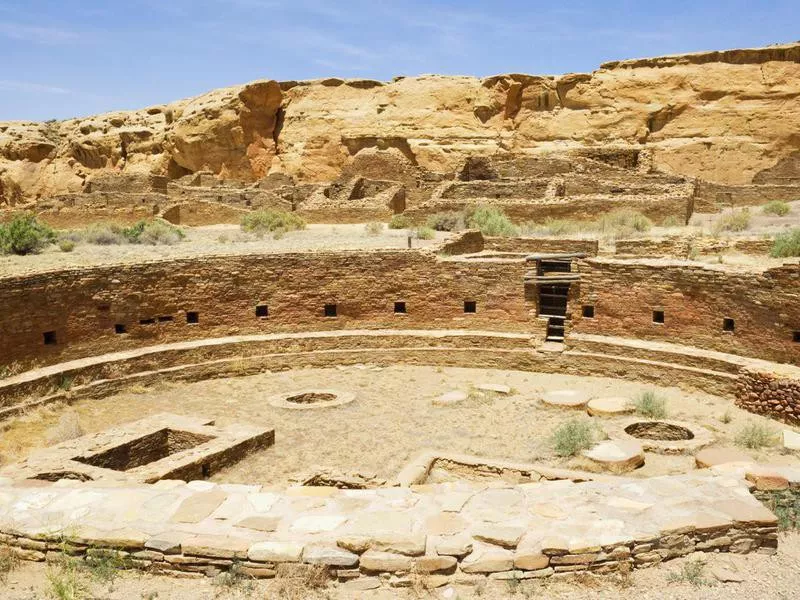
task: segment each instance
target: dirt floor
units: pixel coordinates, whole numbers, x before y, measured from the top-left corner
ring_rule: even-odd
[[[191,383],[163,383],[150,388],[134,387],[123,393],[98,400],[83,400],[70,407],[62,405],[39,410],[7,422],[0,438],[0,453],[9,461],[22,458],[33,448],[46,445],[64,414],[76,413],[82,430],[93,432],[162,411],[212,418],[222,425],[238,422],[268,425],[276,430],[274,447],[251,455],[235,465],[214,475],[212,480],[281,486],[321,468],[391,479],[419,450],[430,449],[584,469],[592,465],[582,458],[564,459],[553,455],[551,435],[560,424],[572,418],[590,419],[581,411],[548,407],[538,400],[544,392],[563,389],[582,390],[594,397],[623,396],[633,398],[654,386],[614,379],[510,371],[435,367],[354,365],[323,369],[305,369]],[[748,423],[762,423],[775,433],[776,446],[751,453],[757,461],[800,465],[799,455],[780,450],[780,423],[739,410],[729,400],[698,392],[689,393],[676,388],[658,388],[657,393],[665,398],[669,418],[701,424],[713,432],[717,445],[732,445],[738,432]],[[334,408],[299,410],[271,407],[267,399],[276,394],[318,388],[356,393],[355,402]],[[647,453],[646,464],[632,474],[641,477],[684,472],[694,468],[693,457]],[[473,393],[461,405],[442,407],[433,406],[431,401],[447,391],[460,390],[467,392],[480,383],[499,383],[512,387],[511,395]],[[592,418],[599,435],[615,418]]]
[[[791,600],[797,598],[800,587],[800,533],[781,534],[778,553],[773,556],[761,555],[700,554],[670,561],[648,569],[638,569],[627,575],[592,576],[588,575],[518,582],[486,581],[471,585],[454,584],[435,589],[425,589],[426,580],[416,580],[410,589],[386,588],[356,593],[337,583],[321,588],[310,588],[305,579],[261,581],[220,577],[216,579],[205,578],[179,579],[136,572],[110,573],[110,581],[100,577],[103,573],[79,570],[71,581],[79,582],[79,595],[61,597],[76,600],[100,599],[106,600],[341,600],[356,598],[367,600],[461,600],[474,599],[503,600],[530,599],[597,599],[642,600],[681,599],[714,600]],[[5,600],[37,600],[53,597],[53,585],[68,580],[63,569],[36,563],[23,563],[0,579],[0,596]],[[722,583],[714,574],[722,568],[743,581]]]

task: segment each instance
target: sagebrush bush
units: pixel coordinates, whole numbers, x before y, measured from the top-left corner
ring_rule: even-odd
[[[749,228],[751,219],[751,214],[748,208],[732,211],[721,216],[715,223],[712,228],[712,233],[717,234],[723,232],[738,232],[743,231]]]
[[[23,255],[37,253],[56,240],[55,232],[47,225],[39,221],[33,213],[22,213],[14,216],[11,221],[5,224],[0,224],[0,253]]]
[[[391,220],[389,221],[388,228],[391,229],[405,229],[410,228],[413,224],[410,218],[403,214],[397,214],[392,216]]]
[[[676,216],[672,215],[669,215],[662,220],[661,227],[680,227],[685,225],[685,222]]]
[[[776,236],[770,254],[773,257],[800,257],[800,228],[794,228],[793,230]]]
[[[51,428],[47,432],[47,444],[52,445],[77,438],[82,436],[85,432],[80,423],[80,420],[77,414],[73,412],[66,412],[60,418],[58,424]]]
[[[667,417],[666,403],[665,399],[652,390],[646,390],[638,395],[635,400],[635,407],[637,413],[645,417],[658,419]]]
[[[67,253],[72,252],[77,244],[73,240],[69,239],[61,239],[58,243],[60,250]]]
[[[735,438],[735,443],[740,446],[750,449],[759,449],[773,445],[776,440],[775,432],[770,428],[764,424],[751,422],[740,429]]]
[[[125,228],[122,232],[126,240],[130,243],[157,245],[171,245],[182,240],[185,236],[182,230],[168,222],[160,219],[155,219],[151,220],[141,220],[129,228]]]
[[[466,227],[466,223],[467,217],[465,212],[453,211],[447,211],[433,214],[429,216],[425,222],[428,227],[437,231],[446,231],[450,232],[462,230]]]
[[[519,235],[519,230],[512,222],[503,210],[495,207],[485,206],[479,206],[467,216],[467,227],[474,229],[479,229],[484,235],[500,237],[513,237]]]
[[[270,209],[264,209],[250,212],[242,218],[241,225],[241,229],[246,232],[262,237],[268,233],[276,234],[280,235],[288,231],[301,230],[306,227],[305,221],[300,217],[292,212]]]
[[[778,200],[774,200],[769,202],[762,207],[762,213],[769,214],[779,216],[784,216],[789,213],[791,208],[789,204],[783,201]]]
[[[365,233],[369,236],[378,236],[382,232],[384,228],[384,224],[379,222],[370,222],[365,225]]]
[[[557,455],[562,457],[573,456],[579,452],[589,448],[594,444],[596,430],[588,419],[573,419],[559,425],[553,433],[551,441],[554,451]]]
[[[601,216],[596,223],[598,232],[607,237],[612,238],[619,238],[642,233],[649,231],[653,226],[652,221],[640,212],[628,209],[619,209]]]
[[[432,228],[425,226],[415,228],[414,235],[417,239],[428,240],[435,238],[435,232]]]
[[[117,245],[126,243],[127,239],[123,233],[123,227],[119,225],[111,223],[96,223],[90,225],[80,232],[74,233],[87,243],[97,245]]]

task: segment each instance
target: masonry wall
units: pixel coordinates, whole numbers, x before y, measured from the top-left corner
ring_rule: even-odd
[[[580,291],[580,304],[594,306],[594,318],[583,318],[580,306],[572,308],[574,332],[664,341],[800,365],[800,343],[793,341],[794,332],[800,330],[800,265],[790,264],[757,273],[722,267],[703,266],[685,262],[643,261],[625,261],[609,259],[588,259],[579,263],[583,278]],[[724,318],[734,319],[734,332],[723,331]],[[664,324],[654,323],[654,310],[664,311]]]

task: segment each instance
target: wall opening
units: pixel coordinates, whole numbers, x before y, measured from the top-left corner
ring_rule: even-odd
[[[43,333],[43,341],[45,345],[53,345],[57,344],[57,337],[55,331],[48,331]]]
[[[595,316],[595,307],[592,305],[584,305],[582,308],[582,316],[585,318],[594,318]]]
[[[173,317],[171,315],[168,315],[164,316],[159,316],[158,318],[158,322],[171,322],[173,321]]]
[[[190,324],[195,324],[199,323],[199,312],[193,311],[190,311],[186,312],[186,322]]]
[[[730,318],[723,318],[723,326],[722,324],[723,331],[728,332],[734,332],[735,328],[735,323],[734,319]]]
[[[125,324],[115,324],[114,329],[116,334],[123,334],[127,333],[127,328]]]
[[[337,317],[337,304],[324,304],[324,317]]]
[[[139,325],[153,325],[156,321],[155,319],[139,319]]]
[[[464,313],[473,314],[477,312],[477,301],[464,301],[463,309]]]
[[[394,313],[397,314],[406,314],[407,310],[406,309],[406,303],[402,301],[397,301],[395,302],[394,303]]]
[[[268,318],[269,314],[268,306],[263,304],[255,306],[255,313],[256,317],[261,318]]]
[[[797,343],[800,343],[800,331],[794,331],[793,334],[793,341]]]
[[[663,310],[654,310],[652,314],[652,317],[653,323],[662,324],[664,324],[665,321],[664,312]]]

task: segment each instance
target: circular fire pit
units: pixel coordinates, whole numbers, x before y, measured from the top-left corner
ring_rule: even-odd
[[[700,426],[686,422],[666,420],[643,420],[639,418],[632,418],[610,428],[607,432],[611,439],[628,440],[635,440],[641,443],[645,450],[663,454],[689,454],[711,443],[714,439],[710,431]]]
[[[335,407],[350,403],[356,398],[354,393],[325,389],[309,389],[279,394],[271,397],[268,402],[272,406],[289,409],[298,410],[304,410]]]

